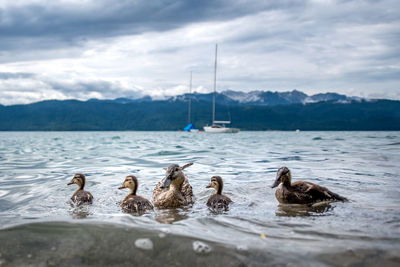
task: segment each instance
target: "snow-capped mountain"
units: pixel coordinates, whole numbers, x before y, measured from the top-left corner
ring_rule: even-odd
[[[301,104],[321,102],[336,102],[343,103],[350,102],[354,100],[360,100],[360,98],[350,97],[335,93],[323,93],[312,95],[310,96],[300,91],[296,90],[286,92],[256,91],[245,92],[228,90],[217,94],[216,102],[220,104],[239,105],[252,105],[271,106],[280,105]],[[195,93],[191,95],[192,101],[212,101],[212,93],[204,94]],[[189,94],[185,94],[170,98],[169,101],[185,101],[189,98]]]

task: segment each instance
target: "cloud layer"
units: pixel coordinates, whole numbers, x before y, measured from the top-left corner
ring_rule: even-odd
[[[310,94],[331,91],[358,96],[400,99],[400,2],[387,0],[377,1],[331,1],[327,0],[301,1],[168,1],[76,1],[16,0],[0,2],[0,104],[27,103],[47,99],[139,97],[145,95],[157,97],[182,93],[188,91],[189,73],[193,71],[193,88],[200,92],[209,92],[212,88],[215,43],[219,44],[218,90],[264,90],[283,91],[298,89]]]

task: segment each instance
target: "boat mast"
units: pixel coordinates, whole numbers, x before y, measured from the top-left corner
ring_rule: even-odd
[[[191,121],[191,99],[192,83],[192,70],[190,73],[190,82],[189,91],[188,106],[188,125]]]
[[[213,110],[212,119],[212,123],[214,126],[215,117],[215,113],[216,97],[216,83],[217,67],[217,50],[218,44],[216,44],[215,51],[215,57],[214,74],[214,86],[213,103]]]

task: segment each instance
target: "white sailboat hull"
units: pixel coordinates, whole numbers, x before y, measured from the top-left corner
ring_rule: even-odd
[[[218,127],[206,126],[204,126],[204,131],[208,133],[238,133],[240,130],[237,128]]]

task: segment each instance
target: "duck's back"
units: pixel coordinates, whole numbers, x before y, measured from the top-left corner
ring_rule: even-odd
[[[214,194],[208,199],[207,204],[210,208],[215,210],[219,210],[223,209],[224,210],[228,210],[228,208],[229,204],[233,201],[230,198],[224,195],[220,194]]]
[[[347,201],[347,199],[331,191],[325,187],[319,185],[304,181],[298,181],[291,184],[289,188],[282,185],[276,190],[276,197],[280,203],[294,204],[308,204],[323,201]]]
[[[82,189],[74,193],[74,194],[71,198],[72,201],[78,204],[87,203],[92,203],[93,201],[93,197],[91,193]]]
[[[134,195],[128,195],[123,201],[121,204],[121,208],[122,207],[124,211],[138,213],[145,212],[153,209],[153,205],[146,199],[140,196]]]

